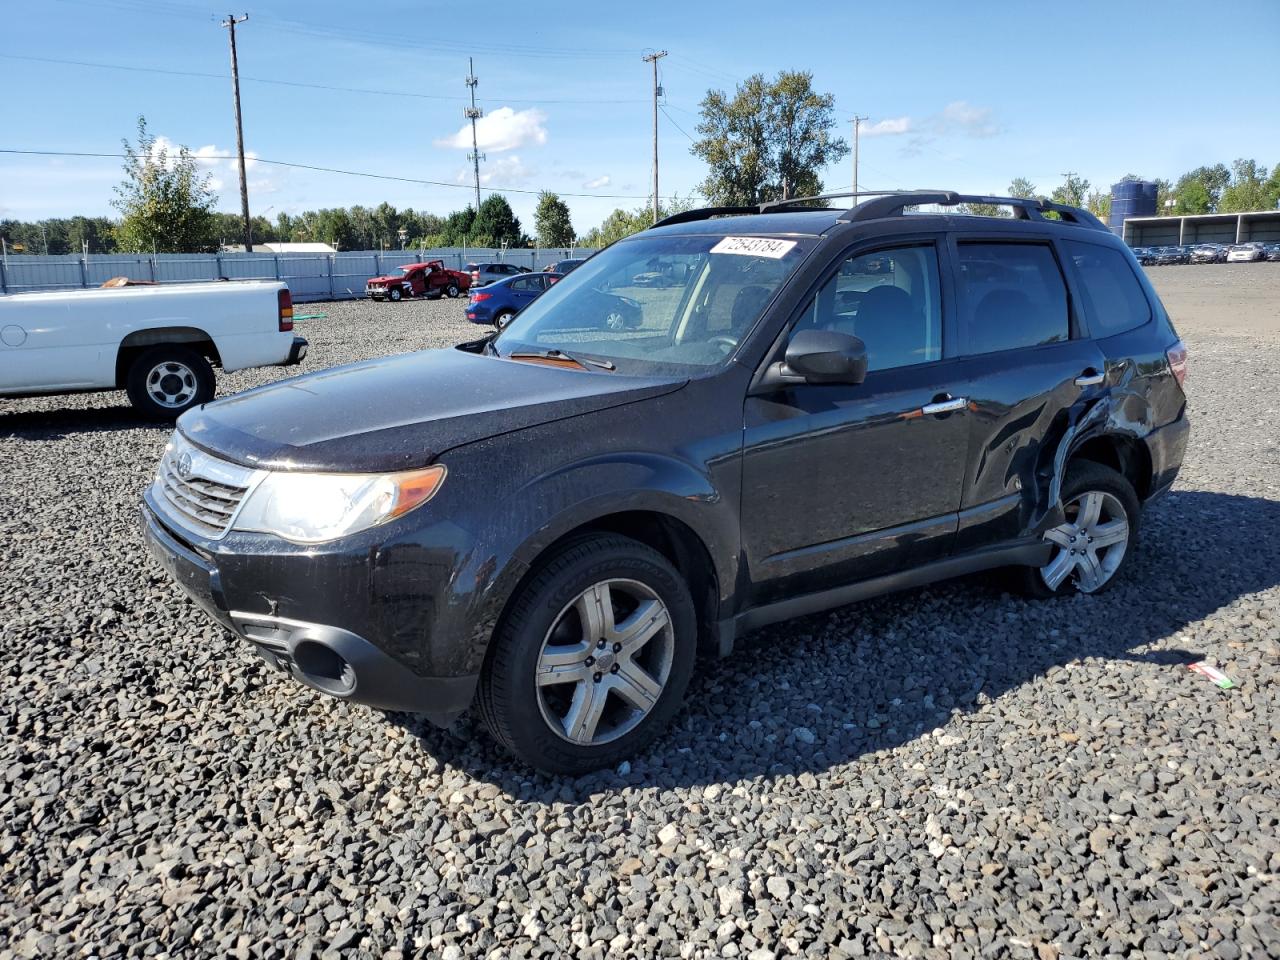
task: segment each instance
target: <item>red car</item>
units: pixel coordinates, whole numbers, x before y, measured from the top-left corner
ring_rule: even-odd
[[[370,299],[398,301],[405,298],[424,297],[434,299],[444,296],[455,298],[468,290],[471,284],[471,277],[466,273],[446,268],[440,259],[427,262],[403,265],[399,267],[400,274],[375,277],[366,282],[366,294]]]

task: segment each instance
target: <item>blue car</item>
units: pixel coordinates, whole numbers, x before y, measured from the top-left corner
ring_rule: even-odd
[[[562,277],[562,273],[527,273],[495,281],[471,292],[466,313],[467,319],[475,323],[492,325],[500,329],[504,328],[516,314]]]

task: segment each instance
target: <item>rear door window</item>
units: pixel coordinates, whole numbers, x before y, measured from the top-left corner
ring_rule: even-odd
[[[1151,319],[1151,308],[1127,258],[1121,252],[1109,247],[1078,241],[1066,241],[1065,245],[1077,271],[1090,332],[1096,338],[1107,337],[1137,328]]]
[[[1025,348],[1067,340],[1070,336],[1068,300],[1064,279],[1052,247],[1046,243],[995,243],[959,242],[958,247],[958,270],[961,330],[961,353],[973,355]]]

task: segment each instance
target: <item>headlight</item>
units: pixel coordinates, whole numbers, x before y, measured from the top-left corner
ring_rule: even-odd
[[[270,533],[298,543],[318,543],[332,540],[383,523],[408,512],[428,501],[440,487],[447,471],[442,464],[428,468],[392,474],[333,474],[270,472],[252,491],[235,521],[235,530]]]

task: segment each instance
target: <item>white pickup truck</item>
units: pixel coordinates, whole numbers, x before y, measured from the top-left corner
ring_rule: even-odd
[[[132,286],[0,296],[0,397],[126,389],[133,406],[150,419],[172,419],[189,408],[211,400],[215,391],[213,365],[229,371],[261,366],[297,364],[306,355],[307,341],[293,334],[293,307],[287,284],[275,281],[231,281]]]

